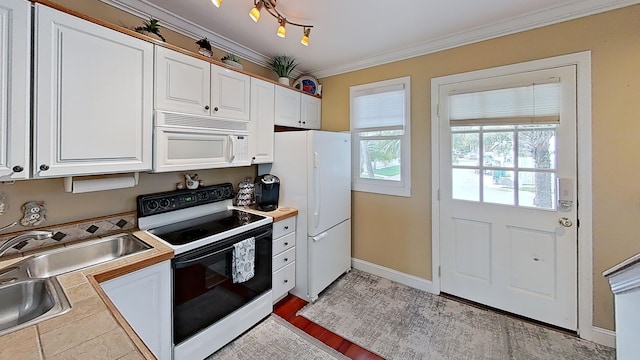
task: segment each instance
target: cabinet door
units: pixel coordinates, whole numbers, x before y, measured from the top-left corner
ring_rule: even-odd
[[[171,291],[171,275],[170,261],[166,261],[105,282],[101,286],[111,301],[136,333],[158,359],[171,359],[172,346]]]
[[[281,86],[276,86],[275,103],[275,124],[277,125],[293,127],[301,127],[300,110],[300,99],[301,93]]]
[[[30,114],[29,110],[30,86],[30,3],[23,0],[3,0],[0,4],[0,147],[0,180],[12,180],[28,178],[30,173],[29,164],[29,124]]]
[[[202,115],[210,115],[210,63],[166,48],[156,46],[155,53],[155,109]]]
[[[152,44],[44,6],[36,4],[36,41],[37,45],[35,75],[35,145],[34,176],[39,177],[49,177],[151,170],[152,147],[153,51]]]
[[[274,116],[275,84],[254,78],[251,78],[251,114],[250,155],[253,164],[264,163],[269,163],[273,162],[274,143]]]
[[[251,85],[250,76],[212,64],[211,67],[211,94],[212,98],[211,103],[211,115],[224,118],[249,121],[250,117],[250,99]]]
[[[306,95],[301,95],[301,119],[303,128],[312,129],[320,129],[321,125],[321,99],[312,96]]]

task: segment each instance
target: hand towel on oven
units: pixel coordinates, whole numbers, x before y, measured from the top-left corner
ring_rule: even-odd
[[[255,249],[255,238],[252,237],[234,244],[232,267],[232,277],[233,283],[242,283],[254,277]]]

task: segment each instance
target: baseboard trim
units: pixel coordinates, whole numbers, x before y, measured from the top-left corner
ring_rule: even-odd
[[[400,272],[396,270],[358,259],[352,257],[352,267],[359,270],[393,281],[400,283],[407,286],[435,294],[432,281],[426,280],[413,275]]]
[[[616,335],[615,331],[610,330],[597,327],[593,326],[592,329],[591,339],[588,339],[596,343],[614,348],[616,347]]]

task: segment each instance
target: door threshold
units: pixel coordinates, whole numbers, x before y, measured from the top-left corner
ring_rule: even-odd
[[[577,331],[574,331],[546,323],[523,316],[508,312],[503,310],[479,303],[466,299],[453,295],[442,292],[439,295],[447,299],[455,301],[481,310],[490,311],[513,318],[519,320],[535,325],[570,336],[574,337],[579,338]]]

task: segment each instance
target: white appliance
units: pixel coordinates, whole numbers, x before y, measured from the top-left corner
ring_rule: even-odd
[[[154,151],[153,172],[166,172],[224,167],[247,166],[251,165],[248,153],[249,122],[214,118],[215,117],[191,115],[156,110],[155,115],[154,140]]]
[[[279,132],[275,134],[275,155],[273,164],[264,164],[259,166],[259,174],[272,173],[280,178],[280,205],[293,207],[299,210],[296,228],[296,286],[290,291],[295,295],[308,301],[315,301],[319,293],[340,276],[351,269],[351,175],[350,134],[312,130],[307,131]]]

